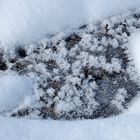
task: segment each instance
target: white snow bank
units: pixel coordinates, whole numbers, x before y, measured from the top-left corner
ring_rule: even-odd
[[[24,99],[28,96],[29,96],[33,93],[32,90],[32,84],[33,86],[32,80],[31,80],[25,76],[21,76],[9,74],[10,75],[1,76],[0,79],[0,113],[4,111],[8,111],[8,110],[13,108],[22,103]]]
[[[96,120],[78,121],[64,121],[38,120],[28,120],[18,119],[4,118],[0,118],[0,136],[1,140],[19,140],[17,139],[24,140],[75,140],[139,140],[140,136],[140,118],[139,120],[140,114],[136,115],[130,114],[132,115],[125,115],[113,118]]]
[[[138,33],[134,33],[132,39],[131,37],[130,41],[131,49],[130,47],[132,55],[132,56],[134,60],[135,65],[139,74],[140,74],[140,32],[136,32]]]
[[[125,113],[130,114],[140,114],[140,97],[136,97],[138,98],[134,100],[129,108],[128,112]]]
[[[6,48],[7,48],[8,45],[21,45],[35,41],[43,36],[47,35],[45,34],[55,33],[60,31],[64,31],[68,29],[74,28],[82,24],[83,24],[87,23],[91,21],[95,21],[118,13],[123,12],[131,8],[135,9],[135,8],[140,6],[140,1],[138,0],[133,1],[131,0],[95,0],[41,0],[37,1],[33,0],[0,0],[0,44]]]
[[[140,31],[137,32],[136,31],[130,39],[130,43],[129,41],[130,46],[130,50],[132,57],[132,58],[134,61],[135,66],[137,71],[140,77]],[[130,107],[128,112],[125,113],[130,114],[140,114],[140,96],[139,94],[137,98],[136,96],[136,99],[132,102],[132,106]]]
[[[17,139],[24,140],[76,140],[139,140],[140,136],[140,114],[139,110],[140,104],[140,97],[131,108],[128,112],[119,116],[106,119],[102,119],[75,121],[64,121],[42,120],[32,120],[24,119],[8,118],[0,117],[0,136],[1,140],[19,140]]]

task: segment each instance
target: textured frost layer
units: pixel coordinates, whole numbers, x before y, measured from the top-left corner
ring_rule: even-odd
[[[30,77],[35,78],[34,93],[35,104],[24,107],[24,106],[13,109],[10,115],[15,116],[24,116],[32,115],[33,117],[38,116],[45,118],[62,119],[91,118],[106,117],[119,114],[125,109],[127,109],[130,102],[137,94],[139,90],[137,76],[130,53],[128,40],[132,33],[133,33],[140,28],[140,11],[129,12],[129,13],[93,24],[85,25],[70,33],[61,33],[44,39],[35,44],[16,49],[15,54],[11,56],[4,54],[1,50],[1,55],[2,59],[0,67],[3,70],[10,71],[14,71],[22,75],[27,75]]]

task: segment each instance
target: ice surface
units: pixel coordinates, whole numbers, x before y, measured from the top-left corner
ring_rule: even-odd
[[[57,33],[57,32],[66,30],[77,27],[80,25],[85,24],[91,21],[95,21],[104,18],[108,16],[114,15],[118,13],[123,12],[131,8],[134,9],[139,6],[140,6],[140,1],[138,0],[133,1],[131,0],[105,0],[52,0],[42,0],[36,1],[32,0],[26,1],[28,0],[0,0],[0,44],[6,48],[10,48],[9,47],[8,45],[12,46],[16,46],[21,45],[35,41],[43,36],[43,37],[47,34]]]

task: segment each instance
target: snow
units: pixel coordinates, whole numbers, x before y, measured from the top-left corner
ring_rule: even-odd
[[[91,116],[95,111],[95,117],[99,115],[104,117],[110,115],[108,112],[112,114],[117,114],[126,107],[126,101],[131,100],[136,95],[139,88],[136,77],[137,77],[133,63],[129,57],[128,44],[128,40],[131,34],[135,32],[140,25],[139,18],[140,9],[135,9],[137,10],[126,12],[129,13],[112,17],[97,23],[91,23],[81,28],[73,31],[75,33],[60,33],[51,37],[46,37],[36,43],[29,45],[27,45],[25,50],[27,55],[21,58],[18,49],[14,54],[14,56],[5,54],[3,57],[3,62],[6,62],[7,67],[7,71],[13,71],[23,75],[34,76],[35,80],[34,85],[34,92],[35,102],[39,104],[27,107],[32,110],[29,114],[23,113],[23,117],[25,115],[30,116],[30,118],[35,118],[35,114],[41,118],[46,118],[50,117],[54,118],[54,112],[59,119],[60,115],[64,118],[71,118],[75,115],[72,111],[77,111],[77,117]],[[15,114],[26,110],[27,106],[14,111]],[[47,105],[47,110],[53,114],[52,116],[44,111],[44,110]],[[107,30],[106,27],[106,22],[109,25]],[[107,109],[103,106],[107,104]],[[13,114],[13,109],[9,113]],[[29,97],[26,101],[30,102]],[[108,29],[108,35],[110,36],[106,36],[107,32]],[[70,46],[73,42],[74,46]],[[74,41],[69,41],[73,38]],[[14,62],[10,62],[14,60]]]
[[[135,66],[137,71],[140,77],[140,31],[138,31],[134,33],[132,37],[131,37],[129,41],[130,45],[130,47],[132,58],[134,61]],[[132,104],[133,104],[131,108],[130,106],[129,113],[132,114],[139,114],[140,112],[140,95],[138,95],[138,96]]]
[[[128,112],[126,113],[133,114],[140,114],[140,97],[137,97],[137,99],[135,99],[132,103],[131,107],[130,107]]]
[[[32,80],[25,76],[20,76],[13,74],[10,74],[6,75],[0,76],[0,113],[8,111],[8,110],[12,109],[18,105],[22,104],[23,103],[25,102],[23,101],[27,101],[27,97],[31,96],[33,92],[32,91],[32,87],[33,83]]]
[[[93,22],[103,18],[127,11],[129,9],[135,9],[135,8],[140,6],[140,2],[139,0],[135,0],[135,2],[131,0],[105,0],[107,1],[101,0],[52,0],[42,0],[38,1],[30,0],[29,1],[25,0],[0,0],[0,36],[0,43],[5,49],[12,48],[9,46],[17,46],[22,45],[36,41],[47,34],[51,34],[59,32],[68,30],[72,28],[75,28],[83,24],[85,24],[92,21]]]
[[[53,2],[50,0],[31,1],[23,0],[0,0],[1,5],[0,6],[0,41],[2,46],[9,47],[12,45],[21,45],[35,41],[47,34],[57,33],[58,32],[77,27],[86,22],[94,21],[128,10],[126,9],[134,8],[140,5],[140,0],[135,0],[135,3],[131,0],[119,0],[115,1],[109,0],[103,1],[105,0],[66,0],[54,0]],[[47,140],[47,139],[54,140],[119,140],[139,140],[140,136],[140,97],[137,97],[137,99],[132,105],[128,111],[123,114],[119,116],[106,119],[87,120],[65,121],[44,120],[8,118],[9,117],[0,117],[0,139],[3,140],[18,140],[16,139],[25,140],[40,140],[38,139]],[[30,104],[30,100],[33,93],[33,80],[26,76],[20,76],[15,74],[11,74],[5,75],[2,72],[0,79],[0,114],[4,111],[6,112],[14,108],[23,104]],[[132,54],[137,68],[140,74],[140,59],[139,55],[140,49],[140,35],[138,32],[138,35],[134,34],[134,36],[130,43],[131,44]],[[100,57],[100,60],[105,69],[110,71],[117,70],[118,73],[121,69],[119,59],[112,59],[112,63],[116,65],[108,64],[107,66],[104,62],[105,57]],[[117,92],[119,93],[117,99],[119,99],[118,102],[113,101],[113,104],[117,104],[121,109],[123,100],[126,95],[126,89],[120,88]],[[67,104],[60,103],[57,107],[58,111],[61,110],[66,110]],[[43,69],[44,65],[38,64],[38,70],[47,75]],[[70,81],[79,82],[79,80],[73,77],[67,77]],[[48,92],[50,96],[53,96],[54,89],[50,88],[49,87]],[[62,68],[64,67],[67,71],[67,64],[63,63],[65,61],[61,61]],[[95,83],[91,83],[90,87],[98,88]],[[86,53],[81,53],[79,57],[86,57]],[[76,63],[72,65],[75,69],[80,65]],[[71,91],[66,86],[64,88],[65,90],[69,90],[69,95]],[[61,51],[61,55],[65,55],[65,50]],[[71,51],[71,55],[74,55],[75,50]],[[51,55],[48,51],[48,59]],[[88,81],[84,81],[85,86]],[[82,88],[87,88],[88,85]],[[46,53],[43,51],[42,55]],[[77,100],[75,97],[75,103]],[[73,72],[78,74],[78,72]],[[92,57],[91,62],[92,64]]]
[[[130,48],[132,53],[132,57],[134,60],[135,65],[139,74],[140,74],[140,31],[139,31],[135,33],[134,33],[130,40],[130,44],[132,46]]]
[[[139,140],[140,136],[140,97],[137,97],[137,98],[132,104],[129,110],[123,114],[119,116],[109,118],[105,119],[85,120],[65,121],[44,120],[30,119],[20,119],[14,118],[0,117],[0,136],[1,140],[16,140],[20,138],[20,140],[40,140],[38,139],[46,140],[50,139],[51,140],[103,140]],[[16,82],[16,91],[27,89],[28,86],[24,86],[24,84],[26,84],[29,79],[26,81],[26,77],[22,77],[15,75],[8,75],[10,76],[5,75],[7,76],[2,76],[0,80],[3,87],[4,83],[6,86],[4,87],[10,87],[6,89],[13,90],[13,84],[10,84]],[[132,54],[134,58],[137,67],[139,68],[139,43],[140,45],[139,38],[139,32],[137,36],[137,34],[135,34],[130,43],[131,44]],[[118,102],[114,102],[114,104],[118,104],[121,108],[121,103],[124,99],[122,95],[126,96],[126,90],[122,88],[117,91],[119,94],[118,93],[119,98]],[[53,89],[49,88],[48,91],[50,95],[53,93]],[[66,108],[61,108],[64,106],[59,106],[57,107],[61,110]],[[114,59],[115,63],[117,61],[116,65],[118,65],[118,61]],[[7,92],[8,96],[13,92]],[[96,85],[94,82],[93,84],[96,89]],[[30,91],[32,86],[29,86]],[[22,98],[25,98],[22,96],[23,91],[21,94]],[[3,95],[0,95],[2,98],[3,96],[4,95],[0,92]],[[8,101],[11,101],[12,97],[10,95],[11,99]],[[10,82],[6,83],[8,82],[10,78]],[[17,79],[21,79],[19,80],[17,82]],[[33,84],[29,84],[27,85],[32,85]],[[70,80],[74,80],[72,79],[70,78]],[[27,92],[27,94],[25,96],[29,94]],[[14,93],[17,94],[17,92]],[[3,100],[3,98],[0,99]]]
[[[127,140],[139,140],[140,134],[140,98],[137,98],[137,99],[132,105],[128,112],[119,116],[106,119],[85,120],[67,121],[42,120],[34,119],[21,119],[4,117],[0,117],[0,136],[1,140],[18,140],[16,139],[25,140],[40,140],[38,139],[45,140],[49,139],[54,140],[108,140]],[[11,97],[10,98],[9,101],[14,103],[11,104],[14,105],[16,99],[14,98],[16,97],[18,98],[18,102],[24,97],[29,95],[29,92],[27,92],[31,90],[32,83],[27,77],[23,77],[15,75],[5,75],[0,78],[0,83],[1,87],[3,87],[0,91],[0,109],[1,111],[3,105],[5,105],[5,109],[10,106],[4,98],[8,99],[7,96]],[[126,92],[122,89],[120,89],[119,93]],[[15,96],[9,96],[13,93],[14,93]],[[14,88],[12,83],[16,83]],[[4,91],[5,95],[3,95],[2,91]],[[26,95],[25,92],[25,88],[26,89]],[[51,90],[50,88],[50,92],[51,94]]]
[[[127,140],[139,140],[140,136],[140,98],[137,98],[137,99],[132,105],[128,112],[119,116],[106,119],[85,120],[67,121],[42,120],[34,119],[21,119],[4,117],[0,117],[0,136],[1,140],[18,140],[16,139],[25,140],[40,140],[38,139],[45,140],[49,139],[54,140],[109,140]],[[21,101],[21,99],[27,95],[28,97],[29,92],[27,92],[31,90],[32,83],[26,76],[22,77],[15,75],[5,75],[0,78],[0,83],[1,87],[3,87],[0,91],[0,111],[2,108],[3,104],[6,110],[8,106],[9,107],[10,107],[16,103],[17,103],[15,97],[17,97],[17,102]],[[8,100],[7,96],[11,97],[10,98],[9,100],[11,104],[7,104],[7,100]],[[119,93],[126,92],[122,89],[120,89]],[[14,88],[12,83],[16,83]],[[15,96],[10,96],[13,92]],[[26,89],[26,95],[25,92],[25,88]],[[2,92],[6,93],[4,94],[4,96]],[[50,92],[51,94],[51,89]]]
[[[38,140],[40,139],[45,140],[49,139],[54,140],[102,140],[132,140],[139,140],[140,134],[140,120],[139,118],[140,114],[136,114],[130,113],[132,114],[125,114],[117,117],[105,119],[92,120],[72,121],[62,121],[42,120],[31,120],[21,119],[5,118],[1,117],[0,120],[0,134],[1,140],[18,140],[16,139],[25,140]]]

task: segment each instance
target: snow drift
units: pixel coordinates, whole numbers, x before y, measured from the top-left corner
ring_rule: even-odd
[[[8,74],[10,75],[5,75],[0,77],[0,113],[5,112],[17,106],[18,105],[19,105],[24,102],[24,99],[29,96],[32,95],[32,79],[31,81],[28,77],[24,76],[12,75],[14,74]]]
[[[138,0],[133,1],[131,0],[112,0],[105,0],[107,1],[101,0],[46,0],[42,0],[38,1],[30,0],[29,1],[25,0],[0,0],[0,44],[6,48],[10,45],[11,46],[16,46],[21,45],[35,41],[42,37],[43,37],[47,34],[57,33],[57,32],[66,30],[77,27],[90,21],[95,21],[103,18],[109,16],[114,15],[118,13],[126,11],[126,10],[140,6],[140,1]]]
[[[134,33],[130,40],[130,47],[132,54],[133,60],[134,58],[135,65],[137,69],[137,70],[139,73],[140,75],[140,32],[138,31],[135,33]]]

